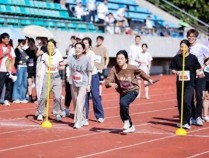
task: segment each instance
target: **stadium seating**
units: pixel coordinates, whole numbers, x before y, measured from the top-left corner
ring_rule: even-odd
[[[7,25],[15,27],[22,27],[33,24],[56,29],[73,31],[84,32],[99,32],[97,27],[94,24],[82,22],[78,19],[69,15],[67,9],[62,8],[60,4],[52,3],[48,1],[34,0],[0,0],[0,26]],[[125,16],[134,23],[143,26],[145,20],[147,16],[151,16],[152,21],[153,25],[157,28],[163,28],[167,23],[171,28],[175,28],[179,27],[173,24],[174,23],[169,23],[165,21],[160,17],[156,15],[153,15],[150,11],[145,8],[140,7],[134,0],[108,0],[108,5],[109,11],[113,13],[119,8],[126,7],[124,6],[129,5],[129,10]],[[75,7],[76,3],[76,0],[68,0],[70,7]],[[96,0],[97,5],[104,0]],[[86,0],[82,0],[83,5],[86,6]]]
[[[41,1],[25,0],[0,0],[0,11],[1,15],[0,20],[0,26],[5,25],[5,24],[11,26],[16,27],[20,27],[32,24],[37,25],[65,30],[78,31],[83,32],[85,27],[85,31],[92,32],[96,32],[98,28],[93,25],[94,24],[89,24],[82,22],[82,25],[80,25],[81,21],[78,19],[74,17],[70,17],[67,10],[62,8],[61,8],[60,4]],[[78,24],[80,24],[75,27],[70,23]],[[72,28],[70,27],[73,26]]]

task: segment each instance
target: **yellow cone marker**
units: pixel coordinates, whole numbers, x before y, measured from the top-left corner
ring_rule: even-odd
[[[48,82],[47,89],[47,98],[46,113],[46,118],[44,122],[43,122],[41,126],[43,127],[41,128],[52,128],[52,123],[48,120],[49,114],[49,105],[50,89],[51,75],[50,71],[52,70],[50,70],[51,66],[51,57],[52,53],[53,49],[52,51],[53,43],[51,42],[48,43],[49,49],[49,57],[48,72],[48,80],[47,84]]]
[[[185,67],[185,58],[186,50],[186,46],[183,46],[183,50],[182,54],[183,52],[183,56],[182,71],[182,89],[181,104],[181,110],[180,125],[180,129],[179,127],[176,131],[176,135],[183,136],[187,135],[187,131],[186,130],[182,128],[183,118],[184,100],[184,81]]]

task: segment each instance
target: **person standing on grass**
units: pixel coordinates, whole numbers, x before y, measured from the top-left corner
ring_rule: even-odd
[[[95,66],[95,61],[96,57],[94,52],[91,50],[92,44],[92,40],[88,37],[84,37],[82,41],[84,43],[85,47],[86,56],[90,59],[93,70],[92,72],[91,85],[91,89],[90,93],[87,93],[85,104],[86,112],[86,120],[87,118],[85,125],[88,125],[88,121],[89,107],[89,98],[90,94],[91,94],[93,102],[93,106],[94,114],[96,118],[99,123],[103,123],[104,121],[104,112],[103,107],[101,101],[101,99],[99,95],[99,77],[97,69]]]
[[[85,46],[83,43],[79,42],[75,44],[75,55],[71,56],[68,57],[68,63],[70,71],[69,83],[70,81],[71,83],[71,93],[75,109],[74,120],[74,128],[78,129],[82,127],[83,126],[83,122],[86,120],[85,113],[85,109],[84,105],[87,92],[90,92],[92,72],[92,67],[91,62],[88,56],[85,55]]]
[[[203,124],[202,118],[203,102],[203,84],[205,81],[204,77],[196,77],[195,80],[195,99],[196,101],[193,100],[192,108],[191,123],[195,125],[202,126]],[[187,38],[190,44],[190,53],[196,56],[203,70],[205,66],[204,64],[204,60],[209,57],[209,48],[197,42],[197,38],[199,34],[198,31],[194,29],[190,29],[187,33]],[[200,72],[203,73],[203,71]]]
[[[47,48],[48,51],[42,55],[41,61],[39,65],[38,66],[37,72],[37,76],[40,76],[42,72],[41,67],[45,66],[46,68],[44,77],[43,84],[40,96],[40,98],[38,101],[38,105],[37,110],[35,115],[37,116],[37,120],[42,121],[45,114],[45,109],[47,98],[48,73],[50,73],[50,78],[51,76],[50,83],[50,91],[52,91],[54,96],[54,101],[53,114],[55,114],[56,118],[57,121],[61,121],[62,119],[63,112],[61,102],[62,98],[61,97],[62,87],[62,83],[61,78],[59,72],[59,67],[61,66],[65,66],[66,64],[61,54],[57,48],[56,47],[56,42],[52,39],[51,39],[48,41]],[[52,49],[51,60],[51,65],[49,65],[49,53],[50,49]],[[48,44],[52,42],[52,46]],[[50,68],[50,72],[49,70]]]
[[[145,43],[143,43],[142,46],[142,52],[139,52],[137,57],[136,58],[136,62],[138,62],[139,66],[138,64],[138,68],[142,70],[148,75],[150,74],[151,65],[152,59],[153,61],[151,54],[147,51],[148,47],[149,46]],[[150,99],[149,94],[149,90],[148,86],[146,87],[145,88],[145,97],[146,99]],[[147,84],[147,81],[144,81],[144,84]],[[141,94],[141,88],[139,93]],[[140,82],[141,85],[141,80],[139,80]]]
[[[191,128],[190,124],[191,125],[190,121],[192,109],[192,103],[194,92],[195,82],[196,76],[201,77],[201,66],[198,61],[197,57],[195,55],[191,54],[189,50],[190,44],[188,40],[182,40],[180,43],[180,49],[181,53],[177,54],[172,60],[170,64],[170,69],[173,71],[171,72],[177,75],[176,85],[177,91],[177,96],[178,106],[179,116],[181,116],[181,106],[182,84],[182,78],[184,77],[184,101],[183,120],[183,125],[182,127],[186,129],[190,129]],[[185,70],[184,75],[183,77],[182,75],[183,55],[183,49],[185,46]],[[176,125],[179,126],[179,124]]]
[[[120,117],[124,124],[123,129],[123,133],[130,133],[135,131],[135,129],[130,117],[129,112],[129,107],[131,103],[135,100],[138,95],[139,89],[138,81],[137,76],[139,76],[143,79],[151,83],[153,82],[146,73],[142,70],[138,69],[134,66],[128,64],[128,55],[126,51],[125,50],[121,50],[116,54],[116,58],[117,64],[111,69],[109,74],[106,80],[105,84],[107,88],[111,87],[115,88],[120,95],[120,102],[119,100],[120,108]]]

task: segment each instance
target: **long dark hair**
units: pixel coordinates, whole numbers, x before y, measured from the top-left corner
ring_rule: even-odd
[[[119,54],[120,56],[120,54],[124,55],[125,59],[128,60],[126,62],[127,64],[129,59],[128,58],[128,54],[126,50],[121,50],[117,52],[116,57],[117,58]]]

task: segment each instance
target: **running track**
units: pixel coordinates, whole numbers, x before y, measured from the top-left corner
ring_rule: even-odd
[[[118,158],[191,158],[209,158],[209,123],[205,123],[203,127],[192,126],[192,129],[188,131],[188,136],[176,136],[175,133],[178,120],[176,103],[175,76],[162,76],[160,81],[150,87],[150,95],[151,99],[147,100],[143,98],[137,99],[131,106],[131,116],[136,129],[135,133],[124,135],[119,134],[123,125],[119,117],[118,98],[118,94],[112,89],[104,89],[102,101],[104,108],[106,118],[104,124],[96,123],[91,107],[89,126],[77,130],[72,128],[73,124],[73,118],[64,118],[62,122],[56,123],[54,116],[50,115],[50,119],[53,124],[53,128],[49,129],[45,129],[41,128],[41,123],[33,119],[36,106],[35,104],[13,104],[9,107],[0,106],[0,158],[22,158],[26,157],[35,158]],[[73,105],[70,110],[73,111]]]

